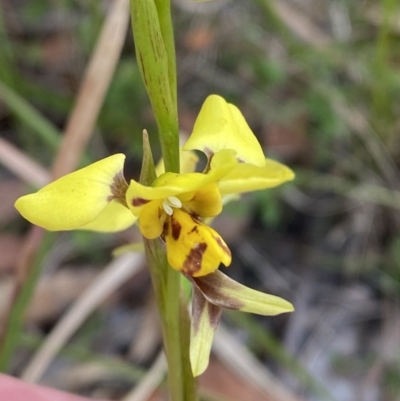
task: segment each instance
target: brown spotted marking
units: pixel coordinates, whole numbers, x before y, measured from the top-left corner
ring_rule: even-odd
[[[107,198],[108,201],[114,200],[114,199],[118,201],[126,206],[125,195],[128,188],[128,186],[125,180],[123,173],[123,171],[118,171],[120,172],[116,173],[110,186],[111,194]]]
[[[199,231],[198,232],[198,227],[196,224],[191,230],[189,233],[194,233],[192,232],[198,233]]]
[[[240,310],[246,305],[240,298],[229,294],[230,289],[237,292],[244,287],[219,271],[217,271],[208,275],[199,277],[191,277],[191,279],[197,286],[200,291],[201,291],[208,301],[217,306],[224,308],[236,310]]]
[[[201,269],[201,265],[203,256],[207,248],[207,243],[203,242],[202,243],[198,243],[195,247],[192,248],[187,256],[185,261],[183,265],[182,271],[186,274],[190,275],[191,276],[195,273]]]
[[[227,246],[221,239],[222,238],[216,237],[213,238],[215,239],[217,243],[221,248],[227,255],[231,256],[231,252],[229,248]]]
[[[132,200],[132,204],[134,207],[138,207],[146,204],[151,201],[141,198],[135,198]]]
[[[173,239],[176,241],[179,239],[182,227],[180,223],[172,216],[171,215],[170,221],[171,231]]]

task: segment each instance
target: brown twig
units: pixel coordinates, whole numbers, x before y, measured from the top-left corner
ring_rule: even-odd
[[[93,128],[112,76],[118,61],[126,34],[129,17],[129,4],[127,0],[115,0],[105,21],[96,47],[83,80],[78,96],[77,101],[67,124],[62,142],[53,164],[51,176],[55,179],[74,170],[78,164],[82,154],[92,133]],[[28,277],[44,235],[44,230],[33,225],[27,234],[21,250],[21,254],[16,266],[17,275],[14,290],[10,302],[10,306],[3,317],[1,327],[7,327],[10,321],[14,304],[19,297]],[[3,347],[8,331],[4,331],[0,336],[0,343]]]
[[[22,152],[10,143],[4,139],[0,138],[0,162],[22,180],[28,183],[39,187],[45,185],[49,180],[49,175],[46,169],[30,158],[23,152]]]

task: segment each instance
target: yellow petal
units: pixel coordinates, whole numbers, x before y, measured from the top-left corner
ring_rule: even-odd
[[[167,251],[167,257],[171,267],[188,275],[196,277],[203,276],[213,272],[218,268],[221,262],[227,267],[231,262],[231,254],[229,249],[219,234],[210,227],[199,221],[180,209],[175,209],[173,214],[168,220],[168,230],[165,236]]]
[[[161,202],[157,200],[154,200],[142,207],[139,220],[139,227],[141,232],[143,236],[149,239],[153,239],[158,237],[162,234],[163,228],[164,223],[166,218],[165,213],[160,207],[161,206]]]
[[[294,178],[294,172],[286,166],[278,162],[268,159],[267,159],[263,167],[256,166],[245,163],[240,163],[229,173],[219,181],[218,186],[222,195],[241,193],[275,187]]]
[[[49,184],[37,192],[20,198],[16,201],[15,206],[22,216],[32,223],[52,231],[77,229],[95,220],[112,199],[123,194],[126,188],[126,184],[123,178],[123,167],[125,156],[121,154],[116,154],[65,176]]]
[[[236,151],[239,161],[249,163],[260,166],[264,164],[265,157],[258,141],[249,127],[239,109],[235,106],[226,102],[222,97],[215,95],[211,95],[205,101],[201,109],[194,126],[192,134],[184,146],[183,150],[191,150],[196,149],[204,152],[209,157],[223,149],[231,149]]]
[[[221,152],[218,156],[215,155],[216,161],[212,160],[211,165],[211,169],[208,174],[196,173],[177,174],[169,172],[165,173],[158,177],[151,187],[142,185],[132,179],[126,194],[126,202],[134,215],[139,216],[141,208],[150,201],[157,199],[161,200],[171,196],[176,196],[187,193],[194,192],[210,183],[218,181],[230,171],[237,163],[232,152]],[[225,163],[219,162],[222,159]]]
[[[222,202],[220,193],[218,188],[215,183],[210,183],[195,192],[191,198],[191,199],[186,202],[184,202],[183,206],[184,210],[192,214],[203,217],[212,217],[218,215],[222,210]]]
[[[80,228],[81,229],[100,232],[116,232],[124,230],[133,225],[136,221],[137,217],[133,215],[129,209],[116,200],[112,200],[100,213],[96,219]]]

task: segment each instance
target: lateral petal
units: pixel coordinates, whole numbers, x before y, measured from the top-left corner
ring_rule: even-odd
[[[131,211],[125,206],[116,200],[112,200],[100,213],[95,220],[79,228],[85,230],[100,232],[115,232],[122,231],[136,223],[137,217],[133,215]]]
[[[125,156],[121,154],[116,154],[62,177],[42,188],[38,192],[21,197],[16,201],[15,206],[22,216],[32,223],[51,231],[78,229],[90,223],[96,219],[111,200],[124,195],[127,186],[123,177],[123,168]]]
[[[265,165],[261,167],[245,163],[239,163],[225,176],[218,182],[218,187],[222,195],[235,194],[275,187],[294,178],[294,174],[292,170],[286,166],[280,163],[270,159],[265,159]]]

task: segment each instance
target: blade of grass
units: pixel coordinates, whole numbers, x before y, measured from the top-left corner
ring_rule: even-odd
[[[4,83],[0,81],[0,98],[19,119],[29,128],[36,132],[41,138],[45,144],[49,146],[53,150],[57,150],[61,137],[61,132],[48,120],[43,116],[23,98],[12,89]]]

